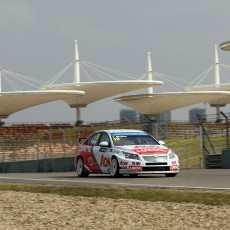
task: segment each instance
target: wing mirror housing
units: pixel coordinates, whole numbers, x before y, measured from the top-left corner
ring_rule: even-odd
[[[165,145],[165,142],[161,140],[159,140],[160,145]]]
[[[109,143],[107,141],[103,141],[98,145],[104,147],[108,147],[109,145]]]

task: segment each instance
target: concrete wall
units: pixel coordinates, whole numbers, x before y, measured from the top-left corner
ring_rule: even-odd
[[[26,161],[14,162],[8,162],[0,163],[0,173],[28,173],[49,172],[66,172],[73,171],[75,170],[74,165],[74,157],[66,157],[64,158],[45,159],[37,160]]]

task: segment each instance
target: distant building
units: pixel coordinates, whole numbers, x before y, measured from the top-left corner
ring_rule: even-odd
[[[121,123],[132,122],[136,122],[138,121],[142,123],[149,123],[150,120],[144,115],[140,113],[138,113],[134,110],[126,109],[121,109],[120,112],[120,121]],[[171,112],[166,112],[154,117],[154,121],[158,123],[163,123],[170,122],[171,120]]]
[[[164,123],[172,121],[171,120],[171,112],[169,111],[170,112],[166,112],[161,114],[157,116],[156,117],[156,122],[160,123]]]
[[[197,122],[198,120],[197,114],[198,115],[205,116],[206,112],[205,114],[205,109],[198,108],[194,108],[194,109],[189,110],[189,121],[192,122]]]
[[[120,111],[120,122],[122,123],[133,122],[137,122],[138,118],[137,120],[137,112],[134,110],[127,109],[123,109],[121,110]]]
[[[157,123],[163,123],[170,122],[171,120],[171,112],[166,112],[161,114],[157,116],[156,116],[153,118],[150,119],[155,119],[153,120]],[[145,115],[141,114],[139,114],[139,120],[141,123],[145,123],[147,122],[148,124],[149,120]]]

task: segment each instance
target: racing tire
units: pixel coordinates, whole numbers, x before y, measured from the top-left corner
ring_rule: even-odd
[[[77,160],[76,167],[76,171],[78,176],[81,177],[87,177],[89,174],[89,172],[87,172],[84,166],[84,163],[82,158],[80,156]]]
[[[119,166],[118,161],[116,157],[113,157],[110,164],[110,173],[112,177],[120,177],[121,175],[119,172]]]
[[[168,177],[174,177],[178,174],[176,173],[166,173],[165,176]]]

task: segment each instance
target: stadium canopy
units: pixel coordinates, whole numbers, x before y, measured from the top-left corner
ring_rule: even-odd
[[[220,102],[224,99],[226,101],[230,102],[230,91],[211,91],[213,92],[205,91],[194,92],[190,92],[177,92],[165,93],[134,95],[118,97],[113,100],[116,102],[118,102],[135,110],[143,114],[150,116],[155,116],[160,114],[166,112],[180,108],[199,103],[204,102],[208,102],[216,103]]]
[[[224,83],[226,84],[217,84],[203,85],[191,87],[184,89],[187,91],[230,91],[230,84],[228,83]]]
[[[224,42],[223,42],[219,45],[220,49],[226,51],[230,51],[230,41],[226,41]]]
[[[116,97],[113,101],[120,103],[129,107],[143,114],[150,116],[155,116],[165,112],[184,107],[203,102],[206,102],[217,109],[217,114],[219,114],[219,108],[226,105],[226,104],[230,103],[230,83],[222,84],[220,82],[219,65],[219,61],[217,53],[217,47],[215,44],[215,84],[211,85],[201,85],[191,86],[186,88],[181,92],[176,92],[154,93],[145,94],[122,96]]]
[[[43,86],[42,90],[55,90],[59,89],[72,90],[80,90],[85,92],[85,95],[82,97],[80,97],[64,99],[64,101],[68,103],[72,108],[76,107],[84,107],[93,102],[109,97],[124,93],[131,91],[138,90],[144,88],[156,86],[160,85],[163,83],[160,81],[138,80],[122,80],[118,81],[111,81],[87,82],[83,82],[76,84],[65,84],[55,85]]]
[[[82,108],[93,102],[109,97],[145,88],[148,88],[148,94],[138,94],[126,96],[119,96],[113,100],[130,107],[143,114],[150,115],[157,115],[164,112],[202,102],[207,102],[218,107],[223,106],[229,102],[229,94],[230,84],[220,84],[219,73],[219,62],[216,49],[215,72],[215,85],[197,86],[188,88],[181,92],[153,93],[153,87],[162,85],[163,81],[156,81],[152,80],[153,74],[151,63],[150,53],[148,53],[148,70],[147,72],[148,80],[138,79],[126,80],[98,81],[80,82],[80,61],[78,52],[77,41],[75,41],[75,45],[74,78],[72,83],[54,84],[53,80],[42,85],[39,90],[29,91],[22,91],[0,92],[0,118],[6,118],[11,114],[30,107],[58,100],[62,100],[69,104],[70,108],[76,108],[77,114],[77,121],[81,120],[80,108]]]
[[[75,40],[75,47],[74,78],[73,83],[51,84],[44,85],[40,88],[43,90],[56,90],[60,89],[69,90],[77,90],[84,91],[85,95],[83,97],[69,98],[63,100],[68,103],[71,108],[76,108],[77,112],[77,121],[81,121],[81,116],[80,109],[86,107],[87,105],[96,101],[120,94],[145,88],[151,88],[155,86],[159,86],[164,83],[161,81],[156,81],[152,80],[152,69],[148,68],[148,80],[137,79],[127,80],[100,81],[80,82],[80,62],[78,48],[77,44],[77,40]],[[150,54],[147,60],[149,61]]]
[[[19,91],[18,89],[15,91],[2,92],[1,85],[2,77],[5,73],[18,79],[22,78],[23,83],[27,83],[28,77],[17,74],[1,69],[0,70],[0,119],[3,119],[16,112],[38,105],[59,100],[65,101],[72,108],[77,108],[77,120],[80,120],[80,108],[84,107],[93,102],[109,97],[114,96],[119,94],[144,88],[162,85],[164,83],[161,81],[154,81],[150,79],[146,80],[130,80],[98,81],[80,82],[80,63],[78,51],[77,41],[75,39],[75,45],[74,78],[73,83],[56,84],[44,83],[40,86],[38,90],[28,91]],[[7,81],[10,79],[6,77]],[[10,84],[15,85],[10,82]],[[36,81],[38,80],[32,79]]]
[[[16,112],[35,106],[42,104],[59,100],[64,100],[83,96],[86,93],[82,91],[72,90],[35,90],[33,91],[21,91],[1,92],[0,95],[0,119],[4,119],[8,117],[10,115]]]
[[[214,84],[204,85],[196,85],[185,88],[186,91],[230,91],[230,83],[221,83],[220,76],[220,65],[217,48],[217,45],[215,45],[215,55],[214,72]],[[230,47],[230,44],[229,45]]]

